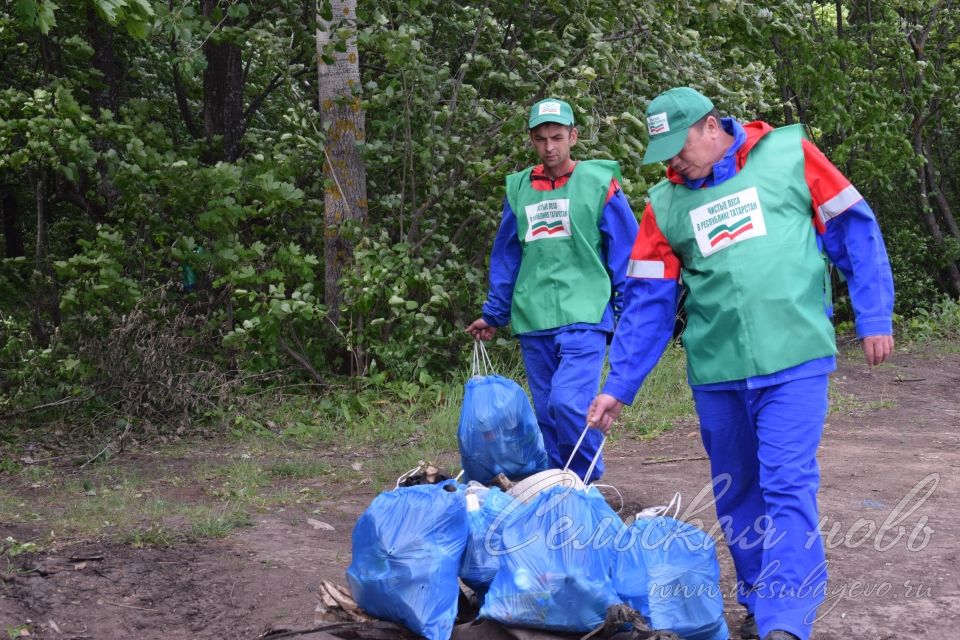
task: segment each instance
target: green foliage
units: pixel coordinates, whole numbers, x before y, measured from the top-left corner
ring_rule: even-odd
[[[90,3],[98,14],[111,26],[122,25],[130,36],[142,39],[148,35],[154,12],[152,5],[146,0],[90,0]],[[28,28],[35,28],[45,35],[49,34],[52,28],[57,26],[56,14],[60,7],[50,0],[14,0],[14,9],[21,26]]]
[[[918,309],[914,315],[901,319],[898,329],[902,338],[909,342],[928,343],[934,341],[955,341],[960,340],[960,303],[952,299],[946,298],[927,308]]]
[[[944,268],[945,262],[935,249],[931,238],[915,227],[903,226],[892,228],[886,235],[885,240],[887,244],[894,280],[896,296],[895,311],[902,316],[911,316],[928,309],[939,300],[942,294],[933,275]]]
[[[686,362],[685,353],[679,343],[674,342],[669,345],[660,361],[648,377],[632,405],[624,409],[622,422],[625,430],[639,435],[650,436],[672,428],[681,422],[694,420],[694,409],[691,391],[686,379]]]
[[[346,334],[361,371],[386,371],[391,376],[423,383],[454,366],[466,340],[460,329],[477,315],[486,290],[486,256],[499,223],[505,175],[534,161],[525,126],[529,104],[549,93],[574,102],[580,133],[577,158],[615,158],[624,165],[625,189],[639,209],[646,187],[659,179],[659,168],[641,168],[643,125],[640,119],[648,100],[659,91],[679,82],[701,86],[738,110],[744,102],[759,101],[771,74],[760,65],[727,69],[719,53],[727,39],[711,36],[709,48],[702,48],[698,10],[707,3],[683,2],[673,8],[624,2],[545,3],[534,12],[520,10],[515,2],[499,1],[476,6],[381,2],[361,7],[364,103],[367,112],[369,223],[358,236],[354,272],[345,278],[345,311],[350,323]],[[739,10],[716,15],[714,24],[745,20]]]
[[[26,553],[32,553],[38,550],[38,546],[32,542],[20,542],[8,535],[2,542],[2,547],[0,547],[0,556],[14,557]]]
[[[948,213],[960,193],[958,107],[957,10],[946,3],[912,0],[897,6],[823,3],[691,0],[669,3],[588,0],[527,5],[510,0],[475,3],[379,0],[359,4],[356,28],[362,84],[355,88],[364,110],[368,216],[359,222],[329,228],[323,218],[326,124],[318,116],[316,17],[335,22],[330,3],[289,0],[216,3],[207,16],[198,2],[16,0],[0,16],[0,55],[8,81],[0,91],[0,190],[24,253],[0,261],[0,414],[38,422],[64,420],[110,431],[123,424],[145,433],[169,433],[222,419],[236,432],[294,441],[334,439],[351,429],[366,439],[387,438],[373,419],[401,419],[400,437],[434,438],[412,426],[421,413],[414,398],[437,397],[462,368],[470,341],[461,329],[478,314],[486,290],[487,256],[501,216],[504,176],[535,161],[525,127],[527,107],[548,94],[571,100],[581,136],[574,157],[616,159],[623,165],[624,189],[638,214],[647,189],[662,177],[662,167],[640,165],[645,143],[643,114],[651,97],[681,83],[705,90],[724,113],[781,124],[790,118],[810,124],[811,135],[870,201],[886,234],[902,317],[934,312],[944,292],[953,293],[949,268],[960,260],[960,241]],[[259,390],[260,379],[276,384],[327,384],[318,412],[272,427],[262,416],[246,416],[234,393]],[[342,277],[340,308],[326,308],[324,238],[349,239],[353,259]],[[239,107],[235,130],[211,125],[223,112],[222,91]],[[336,23],[324,60],[345,47],[346,24]],[[384,396],[398,401],[389,413],[376,403]],[[235,155],[227,156],[226,138],[239,137]],[[238,84],[229,84],[229,69],[240,70]],[[345,374],[364,378],[337,387]]]

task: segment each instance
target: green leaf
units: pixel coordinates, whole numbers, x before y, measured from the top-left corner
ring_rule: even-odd
[[[249,7],[244,3],[238,3],[228,8],[228,16],[235,19],[240,18],[246,17],[249,13]]]
[[[55,16],[55,12],[58,6],[50,0],[45,0],[38,5],[37,19],[37,25],[42,34],[48,34],[51,28],[57,25]]]
[[[19,21],[23,26],[32,27],[36,25],[38,12],[38,8],[36,0],[17,0],[14,4],[14,11]]]
[[[332,3],[328,0],[324,0],[319,3],[318,12],[319,17],[324,21],[329,22],[333,19],[333,12]]]
[[[64,165],[60,167],[61,171],[67,179],[76,184],[79,180],[77,168],[71,164],[69,165]]]

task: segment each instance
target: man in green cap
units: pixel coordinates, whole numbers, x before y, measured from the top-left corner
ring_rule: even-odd
[[[758,121],[742,124],[731,118],[722,118],[709,99],[690,87],[667,90],[651,102],[646,114],[650,141],[643,162],[667,162],[667,178],[652,189],[628,267],[623,316],[611,346],[611,374],[590,409],[589,422],[606,433],[624,405],[629,404],[670,340],[681,282],[687,293],[684,305],[688,317],[683,340],[704,445],[710,459],[717,512],[738,574],[738,601],[748,609],[740,637],[770,640],[806,640],[825,594],[827,575],[816,496],[820,480],[816,456],[827,410],[828,374],[837,368],[826,256],[846,276],[858,333],[868,365],[880,364],[892,353],[893,284],[887,254],[875,216],[858,191],[805,136],[800,124],[777,129]]]
[[[477,339],[490,340],[498,327],[509,324],[519,340],[536,413],[551,467],[564,468],[585,428],[587,407],[598,388],[607,344],[619,313],[629,254],[638,229],[637,221],[619,185],[620,171],[617,162],[600,160],[574,161],[570,154],[578,139],[572,108],[567,102],[552,97],[533,104],[528,117],[529,138],[542,164],[508,176],[502,216],[490,258],[490,286],[481,316],[465,329]],[[569,468],[589,482],[603,475],[604,463],[598,459],[589,479],[585,478],[603,440],[600,433],[590,429]]]

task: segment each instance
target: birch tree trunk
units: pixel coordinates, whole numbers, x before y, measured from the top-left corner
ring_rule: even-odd
[[[342,297],[338,283],[352,253],[351,243],[341,235],[341,224],[348,220],[361,221],[366,217],[367,207],[365,166],[359,145],[364,141],[364,116],[360,96],[360,79],[356,38],[356,0],[318,0],[318,25],[316,37],[318,60],[320,119],[327,133],[323,160],[325,223],[324,235],[325,301],[331,320],[337,322]],[[324,13],[332,17],[329,21],[322,17]],[[335,46],[344,41],[347,46]]]

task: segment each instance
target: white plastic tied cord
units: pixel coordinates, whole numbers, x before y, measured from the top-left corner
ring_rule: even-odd
[[[674,512],[672,518],[678,519],[680,513],[682,501],[680,492],[676,492],[670,502],[666,505],[651,507],[645,509],[636,514],[636,518],[653,518],[668,515],[672,509]]]
[[[600,457],[607,436],[604,435],[598,448],[583,479],[584,484],[588,484],[590,476],[591,476]],[[581,434],[563,470],[567,471],[584,439],[588,431],[591,427],[587,425]]]
[[[622,512],[625,506],[625,502],[621,492],[614,485],[606,484],[592,483],[591,487],[599,489],[610,489],[616,494],[618,498],[620,503],[620,507],[615,510],[618,514]],[[601,490],[601,494],[603,493]]]
[[[420,470],[420,465],[406,472],[399,476],[396,482],[395,489],[399,489],[402,482],[419,470]]]
[[[484,344],[482,340],[475,340],[472,359],[472,368],[471,373],[472,377],[484,376],[494,374],[493,365],[488,355]]]

